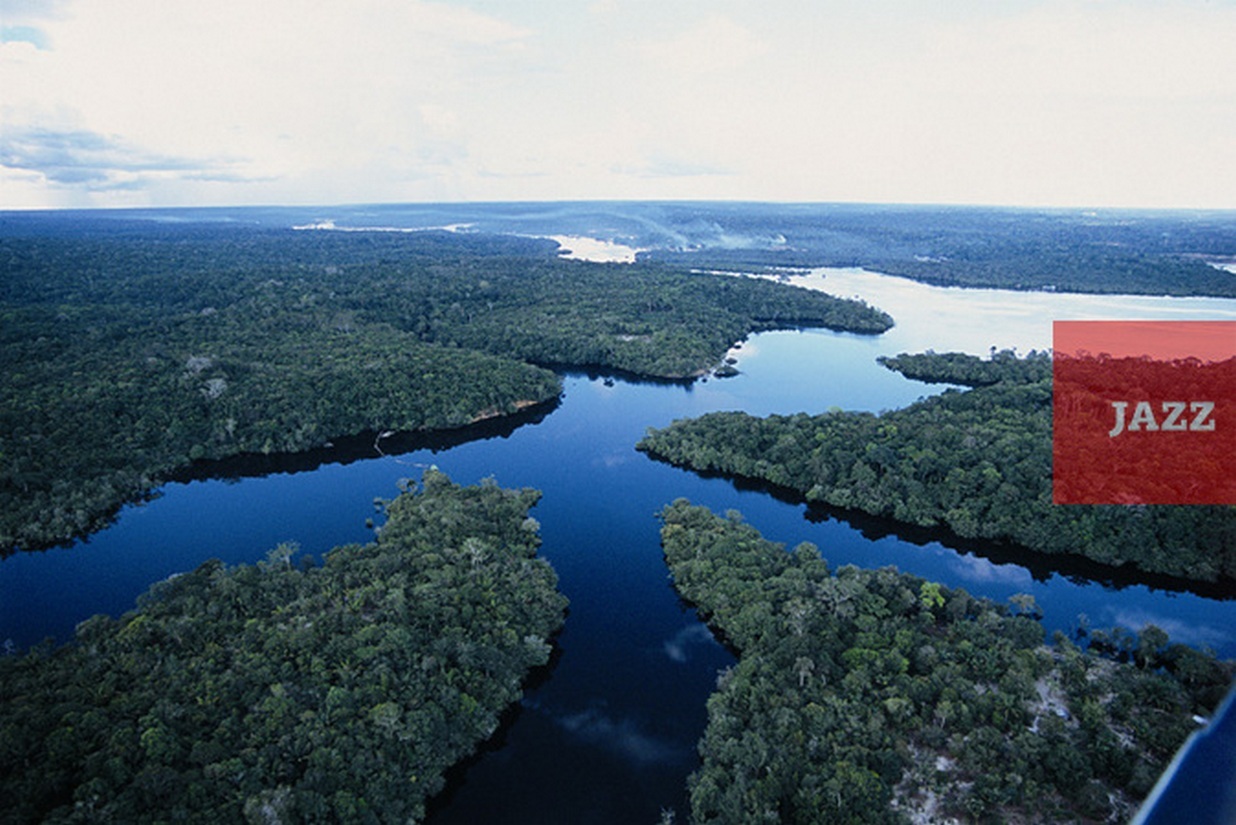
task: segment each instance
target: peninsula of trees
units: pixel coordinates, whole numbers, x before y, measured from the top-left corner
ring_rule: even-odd
[[[960,537],[1005,542],[1045,553],[1079,554],[1108,565],[1131,565],[1141,570],[1196,580],[1229,582],[1236,578],[1236,508],[1221,506],[1054,506],[1051,495],[1051,372],[1049,355],[1034,352],[1022,359],[1000,352],[987,361],[969,355],[928,353],[882,360],[885,365],[921,380],[974,385],[973,390],[948,390],[902,409],[879,414],[839,412],[758,418],[742,413],[715,413],[650,432],[638,447],[660,459],[692,469],[760,480],[797,492],[808,501],[860,511],[920,526],[944,526]]]
[[[593,367],[667,379],[688,379],[717,363],[728,346],[753,331],[802,324],[878,334],[892,325],[890,317],[863,304],[752,279],[690,274],[653,266],[609,266],[559,260],[552,241],[468,234],[300,232],[230,224],[168,223],[69,215],[5,216],[0,245],[0,553],[64,541],[99,528],[120,504],[146,496],[162,479],[198,460],[307,450],[337,438],[370,432],[446,430],[558,399],[562,381],[545,366]]]
[[[538,525],[527,513],[540,494],[533,490],[504,490],[491,483],[463,488],[428,470],[421,490],[408,490],[386,506],[387,519],[374,543],[335,548],[319,566],[282,544],[259,565],[226,568],[216,560],[151,587],[135,610],[115,619],[99,615],[80,624],[73,644],[0,659],[0,822],[408,822],[422,819],[426,800],[443,787],[443,772],[495,732],[501,712],[518,699],[530,668],[546,665],[566,607],[551,566],[536,557]]]
[[[1047,648],[1031,597],[1014,597],[1012,610],[890,568],[866,571],[848,565],[832,572],[815,547],[804,543],[790,552],[764,538],[732,511],[723,518],[681,499],[662,511],[662,544],[676,589],[739,656],[738,664],[722,674],[708,705],[709,722],[699,746],[703,764],[688,780],[692,822],[698,823],[894,823],[914,821],[1012,821],[1032,823],[1126,821],[1195,725],[1192,715],[1211,713],[1230,685],[1235,666],[1175,643],[1154,626],[1105,640],[1108,658],[1083,651],[1063,637]]]

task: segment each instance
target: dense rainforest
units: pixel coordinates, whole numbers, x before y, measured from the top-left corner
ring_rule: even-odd
[[[318,564],[282,544],[258,565],[226,568],[216,560],[157,584],[141,597],[137,609],[115,619],[99,615],[80,623],[74,643],[0,658],[0,823],[63,822],[408,822],[423,817],[426,799],[443,787],[442,773],[496,731],[501,712],[517,700],[529,669],[547,664],[566,606],[551,566],[536,557],[538,525],[527,513],[540,494],[533,490],[505,490],[492,483],[462,488],[431,469],[422,486],[385,503],[386,520],[373,544],[337,547]]]
[[[582,236],[618,242],[638,250],[640,258],[693,268],[744,272],[820,267],[860,267],[940,285],[1101,293],[1236,297],[1236,279],[1220,267],[1236,266],[1236,211],[1044,208],[836,203],[777,203],[730,201],[583,201],[551,203],[475,203],[363,205],[293,210],[277,208],[166,210],[136,210],[128,214],[159,220],[240,218],[272,226],[321,221],[326,215],[342,227],[463,225],[479,231],[512,235]]]
[[[558,399],[562,382],[546,365],[589,366],[675,380],[699,374],[716,364],[730,344],[756,330],[803,324],[878,334],[892,325],[890,317],[861,303],[745,278],[689,274],[660,267],[603,265],[558,259],[553,241],[465,233],[315,232],[242,225],[7,214],[0,231],[0,552],[61,542],[99,528],[120,504],[146,496],[162,479],[194,462],[246,453],[286,453],[320,446],[335,438],[369,432],[445,430]]]
[[[1079,554],[1108,565],[1130,565],[1143,571],[1227,584],[1236,578],[1236,508],[1227,506],[1056,506],[1052,504],[1051,356],[1036,352],[1019,359],[1009,353],[996,353],[987,361],[971,355],[929,353],[884,359],[883,364],[920,380],[973,385],[972,390],[951,390],[881,415],[840,411],[759,418],[742,413],[714,413],[649,432],[638,447],[660,459],[697,470],[761,480],[797,492],[811,502],[857,510],[921,526],[943,526],[962,537],[1008,542],[1041,552]]]
[[[1065,638],[1046,648],[1032,597],[1015,595],[1011,609],[892,569],[863,570],[848,565],[832,572],[816,548],[806,543],[790,551],[765,539],[733,510],[723,518],[681,499],[662,511],[662,543],[675,587],[739,656],[738,664],[721,674],[708,706],[709,721],[699,746],[703,764],[689,779],[691,818],[695,823],[893,823],[915,821],[1012,821],[1032,823],[1126,821],[1195,725],[1192,715],[1211,713],[1229,686],[1236,665],[1169,641],[1164,631],[1149,625],[1137,635],[1121,631],[1090,647],[1108,651],[1107,657],[1082,650]]]
[[[1132,210],[1001,209],[997,208],[844,204],[729,204],[661,204],[633,205],[645,222],[630,230],[635,243],[649,247],[649,259],[705,267],[750,271],[754,268],[860,267],[942,286],[1130,294],[1236,296],[1236,278],[1208,262],[1236,262],[1236,222],[1231,211],[1199,212]]]

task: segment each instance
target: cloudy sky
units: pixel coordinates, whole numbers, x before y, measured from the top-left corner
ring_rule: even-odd
[[[628,198],[722,199],[1236,208],[1236,0],[359,0],[0,0],[0,208]]]

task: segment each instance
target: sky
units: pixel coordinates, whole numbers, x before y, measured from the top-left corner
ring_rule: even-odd
[[[1236,208],[1236,0],[378,0],[0,0],[0,208],[31,208],[606,199],[701,199],[1109,207]]]

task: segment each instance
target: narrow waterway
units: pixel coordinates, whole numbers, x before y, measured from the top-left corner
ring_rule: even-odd
[[[875,356],[903,351],[1048,347],[1053,317],[1236,317],[1236,302],[1206,299],[1112,298],[943,289],[847,270],[815,273],[804,280],[847,295],[860,294],[897,317],[899,326],[879,338],[808,330],[756,335],[734,351],[741,375],[681,386],[568,373],[561,405],[541,418],[512,429],[492,428],[479,440],[366,459],[364,446],[256,476],[238,464],[228,470],[238,476],[166,485],[159,499],[123,510],[114,526],[74,547],[13,556],[0,563],[0,638],[23,648],[46,636],[67,639],[76,623],[96,612],[121,613],[151,583],[216,556],[230,563],[258,561],[278,541],[297,541],[306,552],[319,553],[341,543],[368,540],[374,497],[394,497],[399,482],[434,464],[462,484],[493,476],[500,485],[538,487],[545,495],[533,513],[541,525],[543,555],[551,561],[572,604],[553,669],[541,676],[492,747],[453,779],[450,793],[435,807],[433,823],[654,822],[663,807],[685,812],[683,791],[718,670],[731,661],[670,587],[659,545],[657,511],[681,496],[719,511],[735,508],[768,537],[787,544],[814,541],[832,565],[893,566],[1001,601],[1020,591],[1032,594],[1044,611],[1049,629],[1071,629],[1084,612],[1092,626],[1158,624],[1175,639],[1236,656],[1236,602],[1101,571],[1061,568],[1058,562],[989,555],[930,532],[902,530],[890,523],[809,510],[765,491],[705,478],[655,462],[633,449],[646,429],[710,411],[738,409],[761,415],[840,408],[874,410],[898,407],[939,389],[905,379],[876,365]]]

